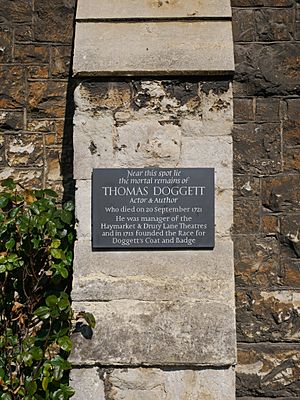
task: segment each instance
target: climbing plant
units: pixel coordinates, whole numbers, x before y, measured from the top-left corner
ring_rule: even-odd
[[[62,206],[57,203],[57,194],[50,189],[29,191],[9,180],[3,181],[0,196],[0,400],[45,400],[49,399],[58,400],[69,399],[75,392],[68,384],[68,371],[71,367],[67,359],[72,347],[70,337],[73,315],[68,292],[73,254],[74,231],[73,220],[73,204],[69,201]],[[94,323],[93,317],[87,314],[86,319],[93,327]]]

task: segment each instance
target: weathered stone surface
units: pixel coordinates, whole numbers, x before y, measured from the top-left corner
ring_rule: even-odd
[[[234,233],[239,234],[251,234],[259,232],[260,224],[260,203],[259,199],[240,198],[240,199],[235,200],[234,211]]]
[[[281,260],[281,270],[280,275],[282,285],[291,287],[296,288],[300,288],[300,259],[295,259],[285,258]]]
[[[0,181],[9,178],[16,180],[14,181],[20,183],[27,188],[37,189],[41,189],[43,184],[43,169],[34,167],[30,170],[29,165],[26,165],[27,168],[20,168],[16,169],[15,167],[5,167],[0,170]]]
[[[48,46],[32,44],[16,44],[14,47],[14,51],[15,61],[19,63],[28,64],[32,64],[45,63],[49,62],[49,50]]]
[[[235,258],[235,265],[236,285],[239,287],[253,287],[257,286],[262,287],[269,287],[280,284],[279,274],[280,276],[280,249],[278,241],[274,238],[264,238],[258,239],[254,236],[239,236],[234,240]]]
[[[159,301],[120,300],[97,303],[82,302],[78,303],[73,302],[73,307],[78,311],[82,310],[93,313],[97,322],[92,338],[86,340],[80,332],[73,335],[74,349],[71,356],[71,362],[76,365],[92,365],[96,364],[109,365],[187,365],[228,366],[233,364],[235,359],[235,344],[234,309],[224,303],[196,301],[183,302],[179,301]]]
[[[260,97],[256,99],[256,108],[255,117],[256,121],[260,123],[263,122],[278,122],[280,119],[279,108],[280,110],[280,100],[276,98],[262,98]]]
[[[232,240],[224,238],[217,241],[214,251],[189,252],[187,266],[187,253],[183,251],[119,252],[92,252],[90,240],[79,240],[75,246],[74,275],[72,297],[74,301],[104,301],[128,299],[149,301],[153,300],[166,301],[186,300],[191,299],[224,302],[229,305],[234,306],[233,291],[233,249]]]
[[[300,292],[291,290],[290,291],[266,291],[260,292],[256,291],[240,292],[237,295],[237,332],[239,341],[248,342],[261,342],[265,341],[278,342],[300,342],[300,329],[299,331],[300,321],[299,309],[300,303]]]
[[[284,146],[287,147],[295,147],[300,145],[300,136],[299,131],[300,133],[300,123],[295,121],[285,121],[283,125],[283,136]]]
[[[272,41],[291,40],[294,26],[294,11],[291,7],[287,9],[263,9],[255,11],[255,20],[257,36],[258,41]]]
[[[34,27],[34,33],[36,41],[51,42],[71,43],[73,32],[73,23],[75,7],[75,0],[66,0],[62,2],[61,0],[53,0],[50,2],[46,2],[42,0],[35,0],[34,4],[36,15]]]
[[[1,0],[0,5],[1,13],[0,22],[7,22],[26,23],[31,22],[32,18],[32,0],[23,0],[13,1]]]
[[[93,387],[99,388],[97,395],[97,400],[102,400],[112,398],[116,400],[181,400],[185,399],[190,400],[208,399],[213,400],[232,400],[234,397],[234,373],[233,369],[216,370],[165,370],[154,368],[106,369],[93,368],[91,369],[78,370],[73,369],[71,373],[72,386],[76,389],[74,400],[94,400],[96,397],[86,397],[89,395],[84,391],[89,389],[86,384],[80,385],[77,379],[79,378],[85,382],[94,382]]]
[[[15,40],[19,42],[23,42],[34,41],[34,34],[32,25],[27,24],[25,25],[19,25],[15,26],[15,33],[14,31],[15,36]]]
[[[49,65],[45,65],[39,66],[38,65],[34,66],[30,65],[32,66],[28,66],[28,78],[31,79],[45,79],[49,78]]]
[[[0,135],[0,165],[1,167],[5,166],[6,162],[5,151],[5,137],[2,135]]]
[[[47,181],[57,181],[62,180],[61,163],[61,152],[57,149],[49,149],[48,148],[46,160],[47,158],[47,163],[45,173],[45,177]]]
[[[51,73],[52,77],[59,78],[66,78],[68,77],[70,72],[71,56],[71,50],[70,46],[53,46],[51,49]]]
[[[23,167],[28,165],[33,166],[39,167],[43,166],[43,146],[42,148],[43,141],[41,136],[37,135],[24,135],[8,135],[7,154],[7,162],[10,167],[23,166]]]
[[[0,41],[1,45],[0,50],[0,62],[3,63],[11,62],[12,60],[12,50],[13,34],[11,28],[7,26],[0,26]]]
[[[267,177],[262,179],[262,203],[264,207],[273,212],[278,212],[287,211],[291,212],[300,210],[300,178],[299,174],[292,174],[284,175],[282,174],[275,177]]]
[[[23,129],[24,126],[23,121],[24,123],[24,118],[23,111],[9,111],[4,110],[0,111],[0,130],[3,131],[17,131]]]
[[[233,26],[234,42],[251,42],[255,37],[254,14],[253,10],[233,9],[232,16],[233,22]]]
[[[153,74],[174,75],[179,74],[228,73],[234,70],[231,22],[227,21],[199,22],[150,22],[146,24],[142,22],[131,24],[119,22],[116,29],[115,23],[78,23],[76,27],[74,61],[73,70],[75,75],[100,75]],[[218,30],[218,35],[213,34]]]
[[[237,44],[235,47],[236,69],[236,73],[235,77],[236,81],[247,85],[247,93],[250,95],[281,95],[299,93],[300,85],[300,73],[298,67],[298,61],[300,53],[300,44],[295,42],[279,43],[267,46],[262,44],[252,43],[246,46]],[[270,68],[270,61],[272,64],[272,68]]]
[[[113,0],[109,2],[105,0],[79,0],[76,18],[77,20],[84,19],[119,19],[138,18],[142,19],[147,18],[164,18],[179,17],[183,18],[210,17],[231,17],[230,0],[224,0],[221,2],[217,0],[212,0],[209,2],[200,2],[196,0],[139,0]]]
[[[239,345],[237,373],[237,396],[251,396],[249,397],[242,397],[243,400],[251,400],[253,395],[253,400],[260,396],[269,397],[286,400],[299,398],[300,392],[299,382],[300,364],[300,349],[299,345],[261,345]]]
[[[182,149],[180,165],[183,167],[210,167],[215,168],[216,176],[216,186],[221,189],[233,187],[232,166],[232,140],[230,136],[226,136],[222,137],[200,137],[196,139],[194,138],[182,137]]]
[[[254,108],[253,99],[249,98],[241,98],[237,99],[234,99],[234,118],[235,122],[239,122],[252,121],[254,120]]]
[[[298,148],[284,148],[283,155],[283,167],[284,171],[294,173],[300,171],[300,149]]]
[[[100,377],[100,370],[97,368],[93,368],[77,369],[73,368],[70,373],[70,385],[76,390],[75,396],[73,396],[73,400],[106,400],[104,381]]]
[[[247,175],[235,175],[234,178],[234,195],[236,198],[241,197],[255,197],[260,196],[260,179],[256,177]]]
[[[126,166],[137,167],[151,166],[170,167],[178,165],[180,160],[181,140],[181,132],[179,127],[173,124],[160,125],[157,120],[145,120],[139,121],[134,121],[130,122],[125,125],[118,128],[116,137],[114,141],[114,146],[115,164],[122,167]]]
[[[91,117],[87,114],[77,111],[74,120],[74,149],[76,156],[74,170],[74,177],[77,179],[91,179],[92,169],[98,167],[98,168],[112,166],[113,158],[113,143],[115,136],[115,130],[112,116]]]
[[[28,105],[28,113],[31,118],[64,118],[65,114],[67,85],[66,82],[52,81],[45,81],[41,82],[29,82]]]
[[[257,6],[274,7],[283,7],[292,6],[294,2],[294,0],[232,0],[231,5],[234,7],[253,7]]]
[[[233,132],[234,150],[234,169],[236,173],[267,174],[273,174],[281,172],[281,144],[280,125],[267,123],[256,126],[253,124],[236,125]]]
[[[14,108],[23,107],[25,100],[25,89],[24,68],[17,66],[10,66],[4,65],[0,67],[1,92],[0,97],[0,108]]]
[[[285,245],[285,249],[286,253],[293,257],[300,257],[300,243],[299,239],[300,223],[300,218],[299,214],[293,214],[283,215],[280,219],[280,239],[283,245]]]

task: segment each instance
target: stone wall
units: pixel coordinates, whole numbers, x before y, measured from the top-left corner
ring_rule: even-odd
[[[234,25],[236,68],[234,87],[235,126],[233,135],[234,141],[235,205],[234,210],[235,226],[234,230],[237,308],[238,359],[237,374],[237,395],[242,398],[271,397],[287,399],[300,397],[300,265],[299,257],[300,199],[299,185],[300,181],[300,74],[299,70],[300,50],[300,1],[286,0],[232,0]]]
[[[300,18],[299,1],[287,0],[232,0],[237,71],[234,86],[236,126],[234,131],[235,175],[235,257],[238,306],[237,329],[239,343],[237,375],[237,395],[244,400],[274,398],[288,400],[299,398],[299,356],[300,352],[299,333],[299,294],[300,290],[299,251],[296,238],[299,227],[299,124],[299,24]],[[37,187],[50,186],[62,188],[62,167],[66,182],[70,182],[72,167],[71,146],[71,110],[65,110],[71,54],[72,26],[75,0],[54,0],[50,2],[25,0],[10,1],[0,0],[0,70],[2,84],[0,98],[0,178],[12,176],[24,183]],[[90,399],[101,398],[103,386],[109,394],[112,383],[117,386],[126,370],[113,371],[96,367],[90,370],[89,387],[94,383],[95,395]],[[161,377],[160,370],[152,370],[147,382],[153,382],[153,387],[147,383],[145,388],[163,394],[166,385],[175,380],[190,389],[197,378],[188,370],[183,377],[173,371]],[[137,373],[136,377],[128,380],[129,389],[138,390],[141,379]],[[64,141],[64,163],[60,161]],[[140,394],[146,399],[147,391]]]
[[[0,0],[0,78],[1,82],[0,103],[0,179],[11,177],[29,187],[51,187],[62,193],[63,186],[70,192],[72,184],[72,114],[72,97],[67,105],[67,95],[73,93],[68,86],[71,58],[71,54],[73,31],[73,22],[75,7],[75,0],[51,0],[51,2],[42,0],[18,0],[12,1]]]

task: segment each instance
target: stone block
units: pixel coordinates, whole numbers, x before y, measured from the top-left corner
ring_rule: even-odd
[[[210,167],[215,168],[216,178],[216,186],[220,189],[230,189],[233,187],[232,166],[232,140],[230,136],[219,137],[198,137],[197,139],[192,137],[182,137],[182,144],[180,166],[183,167]]]
[[[258,238],[253,235],[242,236],[242,235],[235,238],[234,242],[235,256],[235,267],[236,283],[238,287],[252,287],[256,286],[261,287],[272,287],[281,283],[279,278],[280,272],[280,248],[278,240],[274,237]]]
[[[43,181],[43,168],[33,168],[31,169],[26,166],[28,168],[17,168],[19,169],[8,167],[1,169],[0,174],[0,181],[8,178],[12,178],[16,182],[20,183],[26,187],[34,189],[41,189]]]
[[[242,174],[263,174],[261,175],[273,174],[281,172],[282,167],[281,162],[281,138],[280,125],[268,123],[257,125],[251,124],[246,124],[236,125],[233,132],[234,150],[234,172]]]
[[[290,400],[299,398],[300,393],[299,382],[300,346],[296,344],[275,345],[266,343],[267,344],[240,344],[238,351],[237,380],[237,396],[241,396],[243,400],[249,400],[263,396],[263,399],[268,400],[269,398],[281,400]],[[250,396],[244,398],[243,396]]]
[[[51,49],[51,67],[50,65],[51,73],[52,77],[59,78],[68,78],[70,72],[71,50],[71,46],[53,46]]]
[[[12,52],[13,34],[12,29],[8,26],[0,26],[0,40],[1,44],[0,57],[0,62],[3,63],[8,63],[12,61]]]
[[[36,44],[15,44],[14,49],[15,62],[19,63],[28,64],[33,64],[48,63],[49,61],[49,50],[48,46]]]
[[[4,110],[0,111],[0,130],[3,131],[18,131],[23,129],[24,125],[24,118],[23,111],[9,111]]]
[[[260,228],[260,210],[261,206],[260,201],[258,198],[251,199],[247,198],[241,198],[234,201],[234,234],[249,234],[258,233]]]
[[[34,36],[37,41],[48,42],[71,43],[73,34],[73,23],[75,11],[75,0],[66,0],[62,2],[59,0],[53,0],[50,2],[46,2],[42,0],[35,0],[34,7],[36,15],[34,23]]]
[[[24,167],[29,166],[42,167],[44,162],[43,159],[43,138],[38,135],[22,134],[24,135],[8,135],[7,150],[7,160],[8,166],[13,167]]]
[[[173,124],[160,125],[157,120],[143,120],[129,122],[125,125],[117,128],[117,133],[114,144],[115,165],[122,167],[126,166],[131,167],[143,167],[150,166],[171,167],[179,165],[181,145],[181,132],[179,127]]]
[[[5,22],[26,23],[30,23],[32,19],[32,0],[22,0],[14,1],[0,0],[0,6],[1,12],[0,23]]]
[[[233,9],[232,16],[233,22],[233,34],[235,42],[251,42],[255,40],[255,36],[254,14],[253,10],[241,9]]]
[[[284,175],[282,174],[275,177],[266,177],[261,180],[262,184],[262,203],[264,207],[274,212],[281,212],[286,211],[291,212],[300,210],[300,178],[299,174],[292,174]]]
[[[238,98],[234,99],[234,120],[236,123],[248,121],[253,121],[254,119],[254,110],[253,99],[249,98]]]
[[[208,2],[200,2],[196,0],[147,0],[112,0],[108,2],[105,0],[79,0],[76,18],[77,20],[86,19],[128,19],[133,18],[137,19],[158,18],[169,18],[226,17],[230,17],[231,13],[230,0],[225,0],[220,1],[216,0],[211,0]]]
[[[25,103],[25,81],[24,68],[18,66],[6,65],[1,65],[0,68],[1,92],[0,95],[0,108],[21,108]]]
[[[64,118],[65,116],[66,101],[67,87],[67,82],[51,81],[45,81],[39,82],[35,82],[29,82],[28,89],[28,114],[30,118],[37,118],[41,119],[50,118]]]
[[[280,270],[281,277],[281,281],[282,285],[287,286],[292,288],[296,288],[300,289],[300,260],[298,259],[284,258],[281,261],[281,272]]]
[[[294,27],[294,11],[291,7],[286,9],[261,9],[255,11],[255,21],[257,36],[257,40],[266,42],[269,41],[285,41],[292,40],[292,36]]]
[[[79,240],[75,246],[74,272],[72,297],[74,301],[105,301],[126,299],[152,301],[171,301],[192,299],[224,302],[229,305],[234,306],[233,257],[233,243],[228,237],[216,241],[216,245],[213,251],[158,251],[144,251],[92,252],[90,240]]]
[[[137,365],[156,365],[170,366],[174,365],[199,366],[231,366],[235,361],[235,321],[234,309],[224,302],[184,301],[154,301],[126,300],[117,300],[105,302],[73,302],[73,307],[78,311],[84,311],[93,313],[97,322],[92,337],[86,338],[79,332],[73,335],[74,348],[70,359],[73,364],[78,365]]]
[[[260,196],[260,179],[254,176],[248,175],[235,175],[234,178],[234,196],[236,199],[240,197],[251,197],[249,198],[254,197]]]
[[[300,149],[298,148],[284,148],[283,155],[283,170],[288,172],[295,173],[299,172],[300,170]]]
[[[123,22],[118,23],[117,30],[115,23],[77,23],[76,27],[74,60],[73,71],[75,75],[115,75],[140,74],[144,75],[151,74],[175,75],[182,74],[202,74],[209,73],[219,74],[234,72],[232,31],[230,21],[206,21],[196,22],[170,21],[168,22],[138,22],[130,24]],[[217,30],[218,35],[214,35]]]
[[[74,175],[75,179],[91,179],[92,169],[98,167],[98,168],[112,166],[114,156],[113,151],[113,144],[115,136],[115,129],[112,116],[92,116],[87,113],[76,111],[74,119],[74,150],[75,154],[74,165]]]
[[[100,377],[100,372],[98,368],[91,368],[79,369],[73,368],[70,372],[70,383],[71,387],[75,389],[75,395],[73,396],[73,400],[106,400],[105,390],[104,385],[104,381]]]
[[[269,46],[262,44],[235,44],[236,69],[235,80],[247,86],[246,90],[248,95],[252,96],[256,95],[260,96],[281,95],[298,94],[300,85],[300,73],[298,69],[298,61],[300,53],[300,42],[290,42],[269,44]],[[270,60],[272,60],[272,68],[270,68]]]
[[[278,122],[280,119],[279,111],[280,107],[280,100],[275,98],[262,98],[260,97],[256,99],[256,105],[255,120],[260,123],[265,122]]]
[[[299,322],[300,322],[299,310],[300,302],[300,292],[296,290],[259,291],[255,290],[241,291],[237,293],[237,329],[238,341],[251,343],[252,342],[300,342]]]
[[[117,400],[181,400],[185,399],[192,400],[206,399],[215,400],[232,400],[234,397],[234,387],[235,379],[233,369],[215,370],[211,369],[203,370],[194,370],[190,369],[180,370],[166,370],[155,368],[126,368],[116,369],[94,368],[89,368],[85,369],[73,369],[70,374],[72,387],[76,390],[74,400],[104,400],[110,398]],[[91,382],[94,392],[90,393],[90,388]]]

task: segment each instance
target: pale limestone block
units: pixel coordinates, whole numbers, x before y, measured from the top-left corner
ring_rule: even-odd
[[[207,73],[222,74],[234,71],[233,45],[231,21],[200,21],[186,22],[182,21],[144,22],[129,23],[121,22],[117,24],[112,22],[100,23],[77,23],[76,26],[73,71],[75,75],[95,75],[102,76],[106,75],[149,74],[177,75],[182,74],[203,74]]]
[[[97,323],[91,338],[85,338],[80,332],[73,334],[73,342],[74,346],[71,356],[71,362],[77,365],[132,365],[163,365],[226,366],[234,364],[236,356],[235,351],[235,316],[234,309],[224,302],[186,301],[156,301],[152,302],[129,300],[124,300],[101,302],[73,302],[74,311],[84,311],[93,313]]]
[[[233,161],[232,136],[214,137],[207,136],[209,137],[201,137],[197,138],[189,137],[182,137],[182,146],[180,167],[208,167],[215,168],[216,178],[216,186],[220,189],[233,189],[233,178],[232,167]]]
[[[231,17],[231,11],[230,0],[210,0],[205,2],[197,0],[109,0],[79,0],[78,4],[76,20],[87,19],[104,19],[151,18],[170,18],[225,17]]]
[[[77,238],[91,238],[91,211],[92,203],[91,205],[92,199],[92,189],[91,180],[76,180],[75,202],[75,206],[76,204],[75,211],[76,227]]]
[[[158,121],[154,119],[150,120],[141,118],[141,120],[128,122],[127,124],[117,128],[117,136],[115,144],[116,151],[115,154],[115,166],[124,167],[142,167],[149,166],[172,167],[178,165],[180,157],[181,139],[181,132],[179,127],[172,124],[160,125]]]
[[[105,381],[107,385],[109,394],[113,395],[114,400],[197,400],[235,400],[235,376],[233,368],[219,370],[215,369],[199,370],[163,370],[155,368],[131,368],[129,369],[116,369],[106,373]]]
[[[224,302],[231,307],[234,307],[234,285],[233,244],[230,238],[224,238],[216,241],[215,249],[211,251],[141,251],[91,252],[91,242],[87,240],[80,240],[76,242],[75,247],[74,271],[72,297],[73,301],[106,301],[127,299],[149,301],[188,301],[209,301]]]
[[[71,398],[74,400],[105,400],[106,398],[104,388],[104,382],[100,378],[100,374],[98,368],[94,368],[80,369],[73,368],[70,372],[70,384],[75,390],[75,395]]]
[[[216,219],[215,229],[216,237],[226,236],[230,236],[233,223],[233,189],[221,189],[216,186],[215,195],[215,221]]]
[[[108,116],[95,116],[77,110],[74,117],[74,152],[75,156],[74,161],[74,175],[75,179],[91,179],[92,169],[97,168],[104,167],[111,164],[113,156],[113,148],[114,122],[112,117]]]

